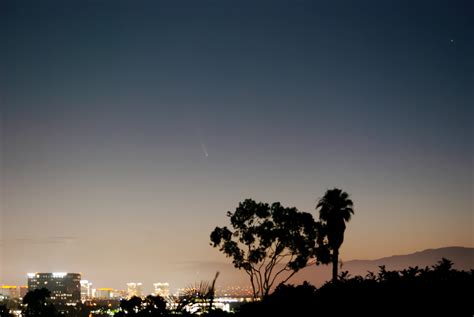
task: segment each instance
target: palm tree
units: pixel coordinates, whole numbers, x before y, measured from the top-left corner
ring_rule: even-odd
[[[317,202],[316,210],[319,210],[319,218],[326,227],[329,247],[332,251],[332,259],[333,267],[332,278],[333,282],[337,282],[338,273],[339,249],[343,242],[344,238],[344,234],[346,227],[346,222],[350,221],[352,213],[354,215],[353,203],[348,194],[340,189],[335,188],[327,190],[324,196]]]

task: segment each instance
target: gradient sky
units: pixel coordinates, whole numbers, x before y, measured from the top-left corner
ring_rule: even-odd
[[[450,245],[473,246],[473,106],[474,54],[473,1],[254,1],[120,1],[116,0],[38,1],[9,0],[0,2],[0,69],[1,147],[0,283],[24,284],[26,271],[80,271],[97,286],[122,288],[127,281],[155,282],[167,280],[176,286],[213,277],[184,273],[208,262],[229,262],[209,245],[209,234],[215,226],[227,225],[226,211],[235,209],[239,201],[249,197],[266,202],[278,201],[315,214],[314,206],[327,188],[338,186],[350,193],[355,203],[355,216],[349,225],[341,252],[343,259],[374,258]]]

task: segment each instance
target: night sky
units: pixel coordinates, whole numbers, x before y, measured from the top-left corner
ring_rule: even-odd
[[[173,287],[213,277],[185,274],[179,268],[215,262],[230,262],[209,245],[209,234],[215,226],[227,225],[226,213],[247,197],[266,202],[278,201],[317,215],[313,208],[326,189],[336,186],[349,192],[355,204],[355,216],[348,226],[341,252],[342,259],[374,258],[445,246],[473,246],[473,176],[474,6],[472,1],[349,1],[120,1],[116,0],[36,1],[0,1],[1,208],[0,221],[0,283],[24,284],[29,271],[79,271],[97,287],[123,288],[128,281],[154,282],[169,281]]]

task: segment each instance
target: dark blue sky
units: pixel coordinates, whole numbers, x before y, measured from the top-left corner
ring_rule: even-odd
[[[310,212],[327,187],[339,186],[352,194],[357,213],[349,227],[341,255],[346,258],[370,258],[448,245],[473,246],[473,112],[473,1],[41,1],[2,1],[0,5],[0,84],[2,160],[1,249],[0,282],[21,283],[27,271],[81,271],[103,286],[119,287],[133,278],[149,283],[167,278],[176,284],[194,281],[195,276],[181,276],[172,270],[177,262],[223,260],[208,244],[208,236],[214,226],[226,224],[225,212],[234,208],[240,200],[249,197],[265,201],[278,201]],[[133,246],[129,257],[138,261],[140,272],[121,258],[121,249]]]

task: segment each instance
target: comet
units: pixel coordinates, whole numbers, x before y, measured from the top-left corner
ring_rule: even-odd
[[[202,142],[200,142],[201,148],[206,158],[209,156],[208,151],[207,153],[207,149],[204,143]]]
[[[207,150],[207,148],[203,140],[203,138],[201,130],[198,127],[197,132],[197,133],[199,140],[200,145],[203,153],[206,158],[210,155],[209,154]]]

